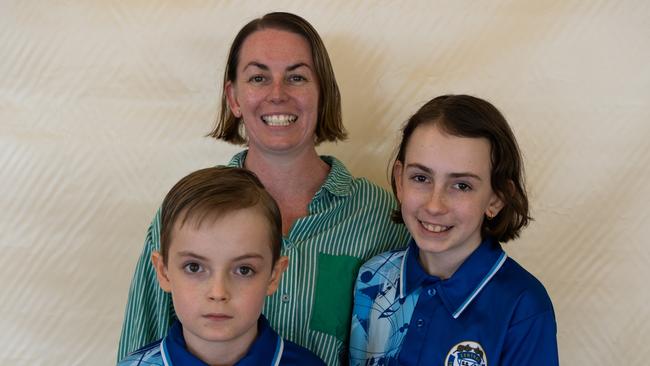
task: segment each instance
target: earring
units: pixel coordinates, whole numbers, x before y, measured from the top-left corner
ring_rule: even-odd
[[[494,217],[491,212],[487,212],[486,214],[487,220],[492,220]]]

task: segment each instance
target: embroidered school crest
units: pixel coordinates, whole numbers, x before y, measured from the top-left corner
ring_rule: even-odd
[[[448,353],[444,366],[487,366],[487,358],[483,349],[479,343],[471,341],[463,341],[452,347]]]

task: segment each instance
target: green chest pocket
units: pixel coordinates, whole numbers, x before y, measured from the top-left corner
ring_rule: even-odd
[[[362,263],[361,259],[350,256],[339,256],[319,253],[315,292],[311,318],[309,324],[310,329],[334,336],[343,342],[346,342],[349,331],[353,297],[353,289],[358,270]]]

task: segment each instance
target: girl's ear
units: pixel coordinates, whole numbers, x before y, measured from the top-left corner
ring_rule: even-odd
[[[158,251],[154,251],[151,256],[151,260],[154,268],[155,268],[158,281],[160,286],[163,291],[167,292],[171,292],[171,284],[168,275],[167,271],[167,267],[164,263],[162,256]]]
[[[393,166],[393,170],[392,174],[395,181],[397,199],[401,204],[402,198],[402,183],[403,163],[398,160],[396,160]]]
[[[504,206],[504,203],[502,199],[495,193],[493,193],[488,206],[485,213],[488,218],[491,219],[497,216],[498,214]]]
[[[228,106],[233,114],[237,118],[241,118],[241,112],[239,104],[237,101],[236,93],[235,92],[233,83],[231,81],[227,81],[225,87],[226,97]]]
[[[276,262],[272,270],[271,277],[268,285],[266,293],[268,296],[272,295],[277,289],[279,285],[282,275],[288,266],[289,262],[289,258],[286,256],[281,256]]]
[[[491,219],[498,215],[505,205],[505,197],[509,197],[513,195],[511,193],[514,189],[514,184],[510,179],[508,182],[508,188],[510,192],[505,193],[501,192],[498,193],[494,192],[493,193],[485,213],[487,217]]]

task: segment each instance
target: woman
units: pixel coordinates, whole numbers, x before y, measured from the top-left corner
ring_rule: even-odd
[[[390,212],[396,205],[389,193],[364,179],[353,178],[341,162],[332,157],[318,155],[315,148],[320,142],[342,140],[347,136],[341,121],[340,96],[327,51],[315,29],[301,17],[287,13],[270,13],[249,23],[240,30],[231,46],[224,75],[221,113],[211,137],[237,144],[248,144],[248,149],[234,156],[228,165],[248,168],[256,174],[277,202],[282,215],[283,243],[282,255],[289,256],[290,263],[278,290],[266,303],[264,311],[274,329],[284,337],[310,349],[330,365],[335,365],[348,358],[345,354],[352,300],[352,288],[359,265],[374,255],[407,244],[407,234],[404,227],[390,222]],[[159,213],[151,224],[131,286],[117,359],[162,336],[172,321],[173,311],[170,298],[158,288],[150,261],[151,252],[159,247]]]

